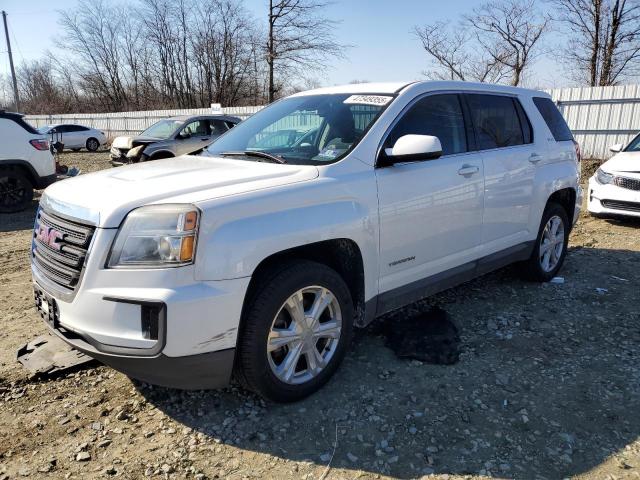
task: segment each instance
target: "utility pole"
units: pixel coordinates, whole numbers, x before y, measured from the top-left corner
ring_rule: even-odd
[[[14,96],[15,110],[20,112],[20,107],[18,90],[16,77],[13,60],[8,29],[7,24],[7,14],[3,9],[2,13],[8,53],[13,84]]]

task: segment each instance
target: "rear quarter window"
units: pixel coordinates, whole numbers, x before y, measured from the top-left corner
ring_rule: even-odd
[[[539,97],[534,97],[533,101],[556,141],[566,141],[574,139],[572,134],[562,115],[552,100],[547,98]]]

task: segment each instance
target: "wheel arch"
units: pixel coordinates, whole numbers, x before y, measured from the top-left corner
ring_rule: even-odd
[[[566,211],[570,227],[573,225],[576,199],[577,195],[576,189],[572,187],[567,187],[554,191],[548,198],[546,205],[553,202],[559,204]]]
[[[39,183],[39,176],[32,165],[28,162],[23,160],[4,160],[0,162],[0,170],[5,169],[12,169],[22,171],[27,177],[32,184],[32,188],[36,188]]]
[[[360,248],[354,240],[346,238],[336,238],[338,239],[325,240],[286,249],[272,254],[263,259],[255,268],[248,286],[243,305],[240,331],[242,331],[242,320],[245,310],[257,292],[257,286],[266,279],[277,274],[285,266],[297,260],[304,260],[316,262],[330,267],[340,275],[348,286],[352,298],[354,311],[354,325],[361,326],[366,325],[365,302],[365,277],[363,256]]]

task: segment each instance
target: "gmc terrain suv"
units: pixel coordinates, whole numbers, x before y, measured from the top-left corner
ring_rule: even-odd
[[[23,210],[31,203],[34,189],[43,189],[57,180],[56,167],[47,136],[39,132],[25,121],[22,114],[0,110],[0,213],[8,213]]]
[[[32,267],[37,307],[54,332],[75,347],[139,380],[180,388],[209,388],[225,386],[233,374],[247,387],[274,401],[294,401],[314,392],[333,375],[348,349],[354,326],[363,327],[376,316],[511,263],[522,262],[522,270],[531,280],[548,281],[557,274],[566,255],[568,237],[581,205],[578,150],[563,118],[547,94],[518,88],[455,82],[417,82],[390,84],[358,84],[299,93],[269,105],[219,138],[202,156],[185,156],[84,175],[49,187],[41,199],[33,239]],[[295,131],[308,140],[292,142],[288,135],[272,135],[281,131]]]

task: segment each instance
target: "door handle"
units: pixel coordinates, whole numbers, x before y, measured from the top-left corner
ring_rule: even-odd
[[[539,162],[542,158],[541,156],[536,153],[532,153],[528,158],[529,162],[534,164]]]
[[[458,170],[458,174],[464,176],[470,176],[479,172],[479,167],[477,166],[465,164]]]
[[[201,141],[207,141],[210,139],[208,138],[201,138]]]

